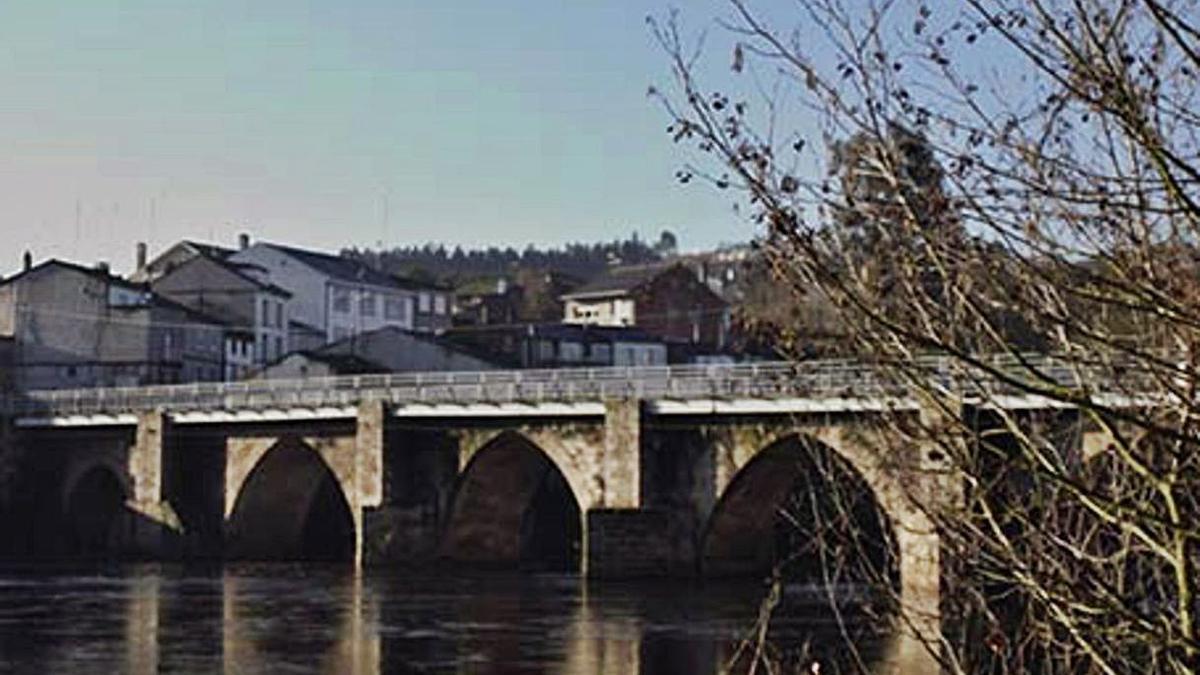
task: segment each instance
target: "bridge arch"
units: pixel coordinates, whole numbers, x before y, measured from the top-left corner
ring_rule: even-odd
[[[739,509],[753,510],[752,504],[738,505],[752,495],[758,481],[761,489],[779,494],[785,491],[779,484],[787,476],[775,477],[765,470],[787,444],[833,458],[860,493],[865,492],[878,507],[880,525],[891,532],[892,584],[899,589],[902,608],[909,621],[936,621],[940,598],[940,541],[931,520],[913,498],[914,494],[928,493],[928,483],[935,479],[920,469],[919,448],[899,448],[882,436],[883,430],[862,423],[850,426],[836,425],[785,428],[771,434],[758,434],[762,441],[752,448],[735,442],[724,448],[721,474],[727,476],[719,491],[720,498],[710,517],[702,539],[700,568],[719,571],[720,565],[713,565],[712,559],[721,553],[720,539],[737,530],[727,518]],[[764,517],[761,511],[747,517],[760,524]],[[760,456],[765,462],[758,470],[753,465]]]
[[[874,581],[884,578],[893,586],[896,580],[898,554],[890,518],[874,489],[845,457],[817,439],[801,433],[780,434],[751,457],[738,469],[714,508],[702,538],[700,568],[705,575],[762,574],[778,563],[789,576],[821,581],[831,549],[855,551],[856,555],[839,557],[838,583]],[[854,565],[842,567],[852,556]]]
[[[129,486],[122,473],[102,460],[83,467],[73,475],[64,490],[63,513],[68,533],[68,548],[72,554],[88,556],[110,555],[120,553],[126,544],[128,527],[128,513],[126,502],[130,493]]]
[[[134,493],[132,481],[121,457],[117,456],[106,448],[104,448],[89,460],[68,462],[63,476],[61,493],[59,497],[62,512],[67,513],[81,481],[98,471],[107,473],[119,484],[122,494],[127,498]]]
[[[298,438],[285,436],[260,454],[240,485],[229,487],[237,492],[226,521],[227,556],[238,559],[273,560],[314,560],[353,561],[355,548],[355,519],[338,475],[317,450]]]
[[[440,550],[443,558],[458,563],[498,567],[516,567],[573,571],[579,569],[583,544],[583,515],[591,502],[585,495],[582,500],[569,475],[579,473],[568,466],[567,470],[549,453],[524,434],[507,431],[493,436],[474,452],[459,477]]]

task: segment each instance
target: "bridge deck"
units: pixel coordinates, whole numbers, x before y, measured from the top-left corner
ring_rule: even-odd
[[[658,414],[777,413],[808,411],[847,411],[911,406],[910,387],[873,366],[842,360],[825,360],[795,363],[769,362],[748,364],[391,374],[138,387],[30,391],[1,402],[2,409],[22,426],[130,424],[139,412],[159,410],[185,423],[263,421],[352,417],[359,402],[383,399],[398,416],[447,416],[602,415],[604,401],[633,398],[644,400]],[[960,392],[981,388],[981,382],[958,369],[947,359],[929,358],[917,363],[943,390]],[[1055,380],[1068,385],[1078,380],[1072,372],[1042,356],[1037,364]]]

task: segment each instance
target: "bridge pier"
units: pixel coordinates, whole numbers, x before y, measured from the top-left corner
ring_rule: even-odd
[[[585,549],[583,574],[592,578],[623,578],[667,575],[670,569],[673,553],[668,535],[670,515],[666,512],[646,509],[643,503],[642,476],[644,441],[644,403],[637,399],[624,399],[605,402],[604,443],[601,465],[602,492],[600,505],[588,511],[585,518]]]
[[[182,526],[170,503],[165,498],[163,487],[164,469],[164,458],[168,451],[171,440],[171,422],[163,411],[139,412],[134,442],[129,451],[127,468],[131,483],[131,494],[126,504],[131,516],[131,544],[139,555],[157,558],[167,557],[173,539],[181,533]]]
[[[379,399],[362,402],[358,407],[356,421],[353,475],[353,488],[348,496],[355,529],[354,560],[355,568],[360,570],[364,562],[365,514],[367,509],[377,509],[383,505],[383,483],[387,412],[384,402]]]

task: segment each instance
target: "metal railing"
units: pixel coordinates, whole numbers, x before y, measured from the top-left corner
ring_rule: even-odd
[[[382,400],[394,405],[491,404],[601,401],[622,398],[681,400],[737,398],[767,399],[793,397],[871,399],[905,395],[912,387],[894,371],[847,360],[823,360],[791,363],[773,362],[724,365],[706,365],[388,374],[158,386],[29,391],[0,402],[0,410],[15,416],[117,415],[159,409],[170,412],[233,411],[237,410],[346,407],[368,400]],[[987,386],[987,382],[946,358],[930,357],[913,361],[916,372],[947,392],[962,392]],[[1059,384],[1075,386],[1079,380],[1077,373],[1048,356],[1031,357],[1034,368]],[[990,360],[995,367],[1029,375],[1029,368],[1011,358]]]

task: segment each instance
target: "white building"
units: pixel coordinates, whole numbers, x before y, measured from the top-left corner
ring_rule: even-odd
[[[450,292],[446,289],[415,282],[380,272],[358,261],[339,256],[264,242],[251,244],[243,238],[244,247],[230,255],[229,261],[236,264],[251,265],[264,270],[271,283],[291,293],[287,314],[289,321],[310,331],[314,329],[323,334],[326,342],[334,342],[350,336],[389,327],[421,332],[436,332],[450,325]]]

